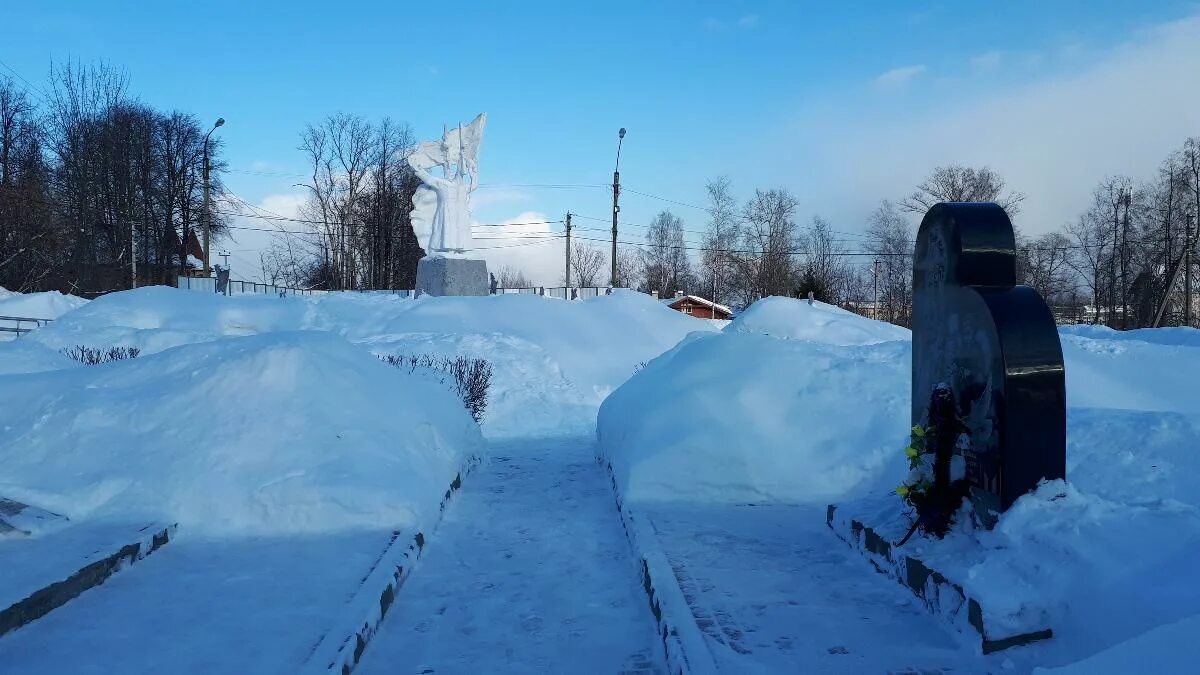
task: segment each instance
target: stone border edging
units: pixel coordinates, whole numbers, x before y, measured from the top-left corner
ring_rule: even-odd
[[[116,552],[87,564],[64,579],[40,588],[27,597],[0,611],[0,636],[30,623],[66,604],[86,591],[102,584],[113,575],[154,552],[171,541],[177,529],[176,523],[157,529],[150,524],[141,529],[137,540],[123,546]]]
[[[640,561],[642,582],[662,643],[669,672],[673,675],[714,675],[717,671],[716,664],[677,579],[651,528],[623,500],[610,462],[598,455],[597,460],[607,472],[612,486],[617,509],[626,535],[635,556]]]
[[[401,530],[394,531],[388,543],[375,562],[362,578],[358,589],[347,604],[347,616],[342,617],[341,624],[353,626],[337,637],[333,637],[339,629],[330,629],[314,644],[301,668],[302,672],[349,674],[359,663],[364,652],[393,604],[400,589],[411,573],[413,565],[420,557],[426,542],[425,528],[420,528],[410,540],[401,539]],[[481,463],[481,458],[477,456],[468,460],[444,494],[436,517],[428,529],[435,531],[453,494],[460,489],[464,478]],[[403,552],[396,551],[403,546]]]
[[[893,545],[870,527],[855,519],[835,518],[837,505],[828,505],[827,510],[827,524],[834,534],[864,556],[878,572],[894,579],[912,591],[935,616],[950,623],[952,627],[961,633],[967,634],[971,631],[978,635],[983,654],[989,654],[1009,648],[1051,638],[1052,630],[1048,628],[1042,630],[996,638],[990,637],[984,623],[982,608],[976,599],[970,597],[963,588],[916,558],[895,554]]]

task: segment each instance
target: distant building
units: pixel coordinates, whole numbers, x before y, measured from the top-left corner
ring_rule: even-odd
[[[728,307],[695,295],[687,295],[680,293],[675,298],[664,300],[670,308],[696,318],[730,320],[733,315],[732,310]]]

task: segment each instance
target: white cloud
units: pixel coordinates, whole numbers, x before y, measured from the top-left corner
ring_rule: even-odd
[[[735,27],[742,30],[749,30],[755,28],[759,22],[759,15],[755,14],[746,14],[737,19],[736,21],[728,22],[712,17],[708,17],[703,20],[702,25],[706,30],[723,31]]]
[[[473,228],[477,253],[486,261],[490,272],[497,273],[500,268],[507,266],[520,270],[533,284],[548,286],[561,285],[564,272],[565,256],[565,239],[559,236],[563,226],[545,222],[552,219],[538,211],[525,211],[494,226],[477,226]]]
[[[821,131],[794,139],[821,169],[805,182],[805,193],[816,196],[812,207],[846,222],[847,227],[859,227],[880,198],[902,198],[936,166],[949,163],[987,165],[1004,175],[1010,187],[1027,195],[1017,222],[1027,233],[1036,234],[1060,227],[1086,209],[1092,188],[1106,175],[1127,174],[1139,179],[1150,178],[1166,155],[1200,132],[1200,88],[1181,85],[1180,74],[1200,72],[1200,19],[1199,15],[1136,33],[1132,41],[1101,50],[1091,49],[1087,67],[1072,66],[1036,82],[997,88],[950,86],[923,93],[921,99],[903,108],[873,106],[856,95],[825,105],[823,112],[805,118],[804,127]]]
[[[472,194],[471,200],[473,208],[477,210],[481,208],[504,204],[528,203],[534,199],[527,191],[511,188],[482,186]]]
[[[756,27],[759,21],[759,16],[756,14],[747,14],[738,19],[737,24],[738,27],[744,29],[750,29]]]
[[[1003,57],[1002,53],[998,51],[989,51],[970,58],[970,65],[976,70],[981,71],[992,70],[999,66]]]
[[[229,204],[222,204],[219,208],[223,211],[250,213],[256,212],[269,218],[238,216],[230,218],[235,229],[230,230],[228,239],[219,240],[213,252],[228,251],[232,278],[238,280],[264,282],[261,265],[260,252],[267,250],[277,236],[274,232],[282,230],[305,230],[306,226],[296,223],[269,219],[273,216],[299,218],[299,210],[306,197],[303,192],[269,195],[257,203],[254,210]]]
[[[876,85],[883,88],[893,89],[900,88],[908,84],[912,80],[926,71],[926,66],[922,64],[918,64],[895,68],[879,75],[874,80]]]

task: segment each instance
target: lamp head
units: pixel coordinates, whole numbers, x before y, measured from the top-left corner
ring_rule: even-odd
[[[625,137],[626,133],[626,129],[624,128],[620,128],[619,131],[619,139],[623,139]]]
[[[214,125],[214,129],[215,128],[222,126],[225,122],[226,121],[222,118],[218,118]]]

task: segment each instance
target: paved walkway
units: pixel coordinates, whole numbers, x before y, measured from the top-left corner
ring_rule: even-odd
[[[894,581],[879,574],[826,527],[824,508],[807,506],[637,506],[638,511],[649,518],[721,673],[895,673],[979,670],[980,664],[910,593]]]
[[[604,474],[595,461],[591,438],[570,440],[524,441],[493,445],[490,460],[465,481],[368,649],[355,674],[539,673],[662,673],[661,651],[645,595]]]

